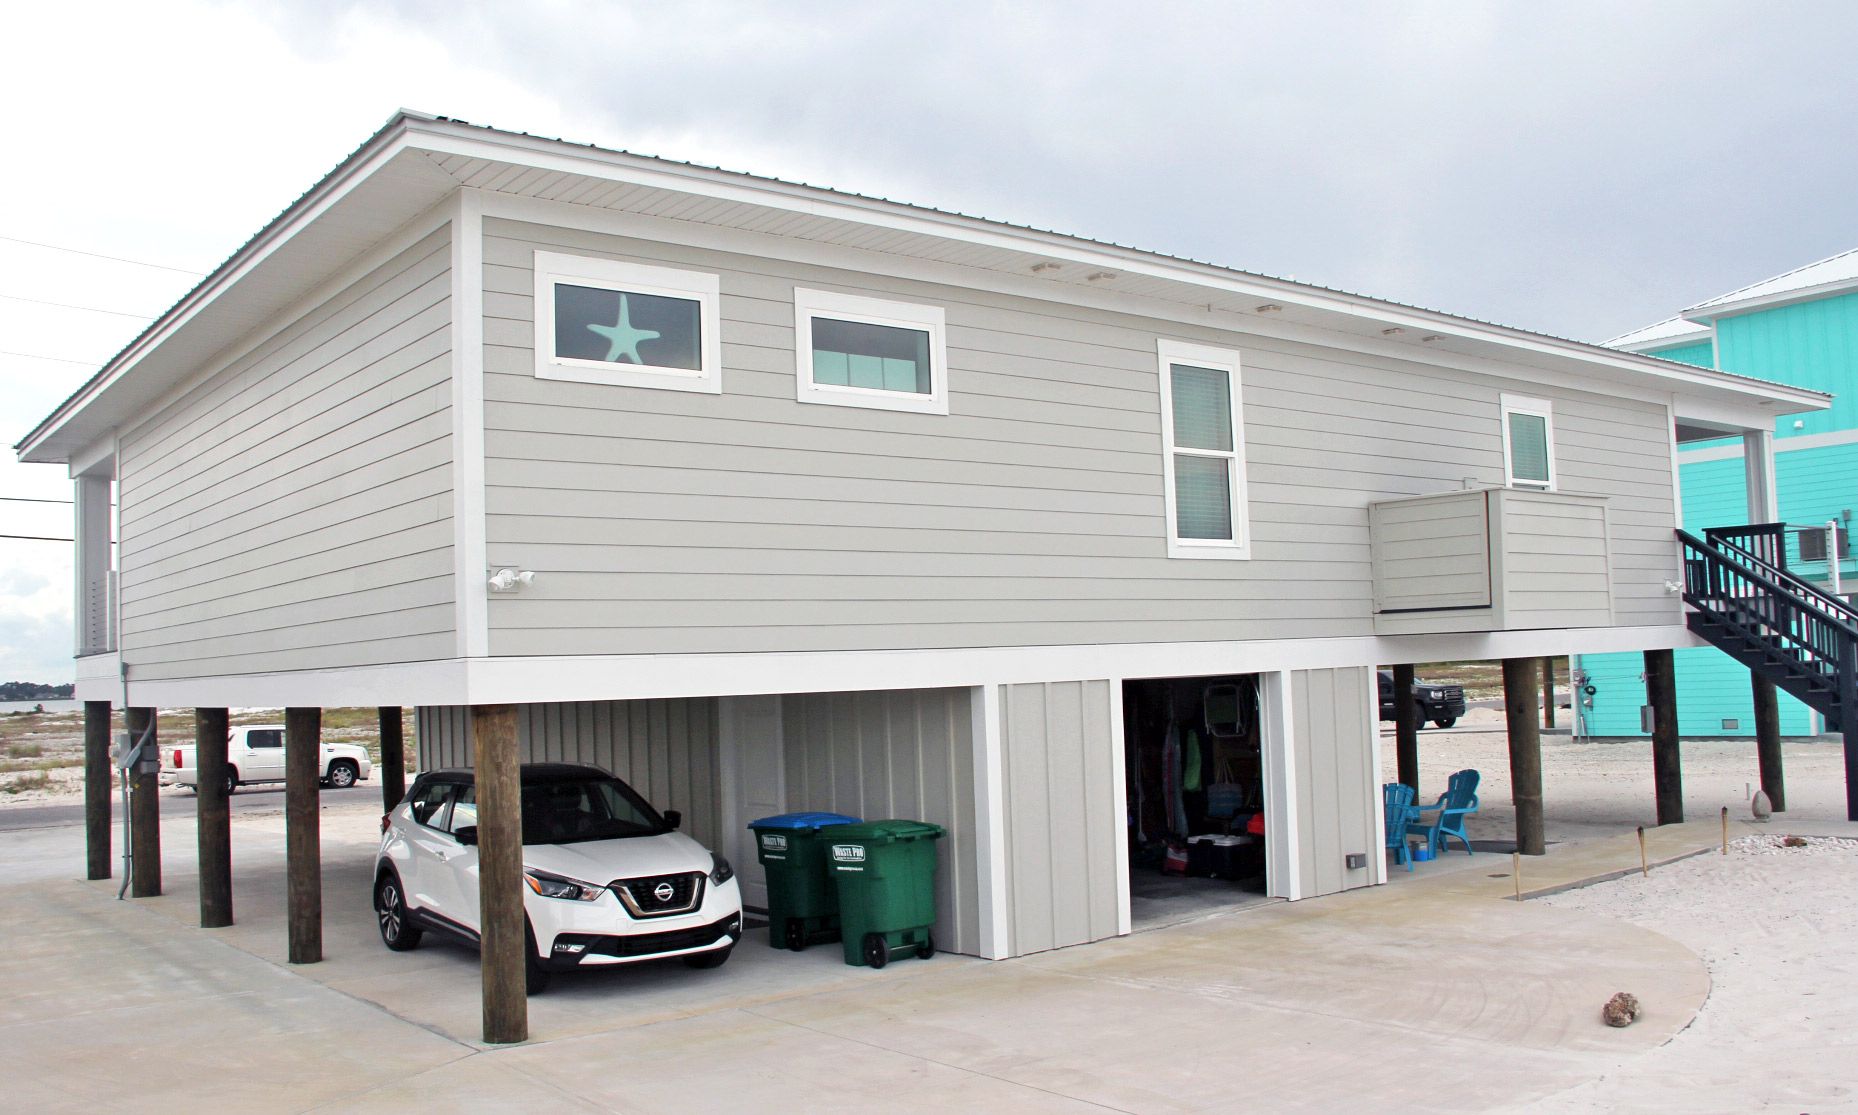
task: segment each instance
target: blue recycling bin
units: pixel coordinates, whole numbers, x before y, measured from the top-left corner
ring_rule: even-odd
[[[765,872],[768,891],[770,946],[801,951],[810,943],[837,940],[839,932],[839,904],[827,854],[828,840],[821,835],[836,827],[859,822],[859,818],[830,812],[797,812],[759,819],[747,825],[756,835],[757,856]]]

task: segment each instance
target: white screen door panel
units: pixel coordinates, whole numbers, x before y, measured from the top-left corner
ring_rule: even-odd
[[[726,697],[724,744],[732,759],[734,816],[730,820],[725,853],[735,866],[745,905],[767,909],[765,874],[758,860],[754,835],[745,828],[749,821],[786,812],[784,749],[780,695]]]

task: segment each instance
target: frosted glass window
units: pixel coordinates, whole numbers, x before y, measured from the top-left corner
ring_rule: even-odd
[[[1231,464],[1228,459],[1177,454],[1175,461],[1175,484],[1177,537],[1185,539],[1232,540]]]
[[[1176,364],[1171,367],[1174,439],[1176,447],[1226,451],[1232,450],[1232,415],[1229,374],[1225,371]]]
[[[1512,411],[1508,416],[1509,423],[1511,476],[1515,481],[1547,484],[1550,479],[1548,443],[1548,422],[1544,416]]]
[[[1168,554],[1175,558],[1245,558],[1251,556],[1246,521],[1245,465],[1238,353],[1164,340],[1158,346],[1161,358],[1164,434],[1167,457]]]

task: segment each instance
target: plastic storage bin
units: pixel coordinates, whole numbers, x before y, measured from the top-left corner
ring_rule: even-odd
[[[797,812],[769,817],[751,822],[747,827],[756,834],[757,856],[765,871],[769,906],[769,940],[772,947],[802,951],[810,942],[836,940],[839,930],[839,909],[836,889],[827,863],[828,831],[858,822],[859,818],[828,812]]]
[[[897,951],[909,951],[926,960],[934,954],[936,841],[944,835],[942,827],[921,821],[883,820],[831,829],[821,835],[829,846],[829,861],[838,892],[844,959],[848,965],[882,968]]]

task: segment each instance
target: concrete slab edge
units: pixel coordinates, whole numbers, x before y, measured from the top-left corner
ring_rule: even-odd
[[[1633,873],[1633,869],[1629,867],[1573,881],[1523,892],[1520,897],[1521,901],[1550,896],[1626,877]],[[1661,867],[1720,850],[1714,844],[1659,860],[1650,861],[1645,868]],[[1518,900],[1512,896],[1511,901]]]

